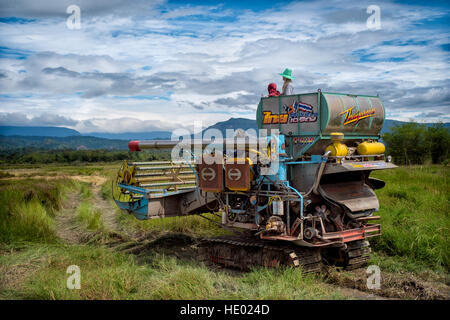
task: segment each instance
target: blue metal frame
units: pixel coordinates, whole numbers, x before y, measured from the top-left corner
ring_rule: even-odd
[[[146,189],[134,186],[127,185],[125,184],[119,183],[118,186],[123,189],[125,189],[131,192],[140,194],[145,195],[147,195],[150,191]]]
[[[303,218],[303,197],[300,192],[291,186],[289,184],[289,180],[288,182],[287,180],[285,185],[292,190],[299,196],[300,200],[300,217]],[[289,206],[288,207],[289,209]]]

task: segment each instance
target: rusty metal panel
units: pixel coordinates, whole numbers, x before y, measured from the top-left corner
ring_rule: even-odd
[[[238,191],[246,191],[250,190],[250,184],[252,179],[249,165],[247,159],[245,163],[226,163],[225,168],[225,183],[227,188],[231,190]]]
[[[322,184],[319,189],[320,193],[324,196],[347,207],[350,211],[355,212],[374,209],[379,210],[379,202],[373,190],[362,181],[347,181],[349,182],[344,182],[329,184]]]
[[[220,192],[224,190],[223,175],[223,163],[215,163],[209,164],[203,159],[202,163],[197,163],[197,169],[199,181],[199,186],[203,191],[210,192]]]

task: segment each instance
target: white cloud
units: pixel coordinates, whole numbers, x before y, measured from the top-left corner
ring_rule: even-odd
[[[235,116],[253,118],[260,95],[266,93],[267,83],[276,81],[281,86],[279,74],[286,66],[292,68],[297,78],[293,84],[297,92],[309,92],[318,89],[365,94],[380,94],[389,113],[400,119],[439,113],[449,114],[449,53],[441,48],[450,34],[447,27],[428,26],[426,22],[450,14],[448,9],[380,2],[382,29],[377,31],[367,30],[366,23],[368,2],[355,4],[337,1],[295,2],[262,11],[235,10],[224,5],[204,6],[186,5],[178,7],[160,2],[134,2],[125,6],[120,1],[81,1],[82,17],[82,30],[68,30],[65,24],[66,13],[59,14],[61,4],[53,8],[49,0],[27,6],[19,2],[2,7],[2,14],[37,19],[25,24],[1,23],[0,46],[20,51],[27,58],[14,60],[11,56],[0,59],[0,112],[21,112],[37,118],[42,114],[53,114],[73,119],[78,124],[71,126],[80,130],[127,131],[149,127],[169,129],[201,119],[210,124]]]

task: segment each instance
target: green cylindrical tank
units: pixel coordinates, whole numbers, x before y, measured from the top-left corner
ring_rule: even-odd
[[[378,96],[371,96],[320,92],[314,93],[275,97],[261,98],[257,111],[257,121],[259,129],[279,129],[282,134],[295,136],[328,135],[333,132],[342,132],[346,136],[350,135],[355,136],[377,136],[383,126],[385,115],[384,107]]]
[[[353,145],[352,141],[359,142],[366,139],[378,140],[385,118],[385,109],[379,97],[373,96],[335,93],[319,92],[286,96],[261,98],[257,111],[257,122],[259,129],[267,129],[269,134],[275,129],[286,136],[286,142],[289,155],[296,158],[304,154],[321,154],[330,143],[332,132],[339,132],[345,134],[342,142],[348,146]]]

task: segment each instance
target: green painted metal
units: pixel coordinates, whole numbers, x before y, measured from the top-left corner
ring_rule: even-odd
[[[343,132],[345,140],[379,139],[379,133],[386,117],[384,106],[378,96],[364,95],[358,95],[343,93],[323,92],[319,90],[317,92],[276,97],[266,98],[261,98],[257,111],[257,116],[258,128],[277,129],[286,136],[286,140],[288,143],[287,152],[292,156],[298,157],[307,154],[317,154],[321,153],[323,144],[318,148],[314,148],[320,140],[329,140],[331,132]],[[286,112],[283,107],[284,104],[289,104],[293,101],[299,101],[312,105],[314,110],[313,112],[317,112],[317,120],[313,122],[306,121],[300,123],[300,117],[296,123],[289,118],[286,123],[280,123],[263,125],[264,115],[263,111],[271,111],[274,116],[278,114],[279,119],[282,114],[286,116]],[[313,137],[313,142],[303,147],[292,142],[295,137]],[[278,99],[278,101],[273,100],[266,104],[267,99]],[[373,109],[373,113],[366,113],[364,112]]]
[[[350,96],[355,97],[353,96],[361,97],[378,98],[379,98],[379,96],[363,95],[359,94],[355,95],[356,94],[341,93],[325,92],[321,92],[324,94],[335,95],[346,96]]]
[[[321,136],[317,136],[312,143],[308,145],[308,146],[304,148],[294,156],[295,159],[299,158],[304,154],[321,139]]]
[[[319,88],[317,95],[317,103],[318,117],[317,121],[319,125],[318,128],[318,132],[320,132],[322,127],[321,126],[321,113],[322,115],[321,108],[321,98],[322,96],[321,91]]]
[[[261,99],[258,105],[256,114],[256,118],[258,129],[262,129],[262,125],[263,113],[262,109],[263,99]]]
[[[278,99],[278,113],[280,116],[282,112],[281,112],[282,110],[281,99]],[[279,120],[279,124],[278,126],[279,128],[279,132],[281,132],[281,123]]]

